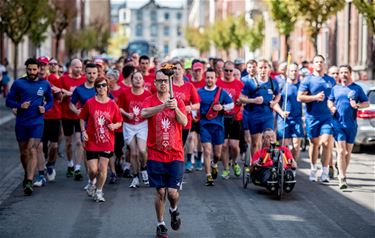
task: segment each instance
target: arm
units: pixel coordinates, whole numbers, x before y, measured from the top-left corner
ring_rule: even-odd
[[[290,112],[283,111],[279,104],[277,103],[272,106],[274,107],[271,107],[274,111],[278,113],[280,116],[284,118],[284,119],[288,117],[289,113]]]
[[[336,114],[335,113],[337,109],[335,106],[334,102],[332,100],[328,100],[327,103],[327,105],[332,114]]]
[[[298,93],[297,100],[299,102],[307,103],[316,101],[324,101],[322,100],[321,100],[322,94],[322,92],[318,93],[320,94],[312,95],[307,95],[308,92],[307,91],[303,92],[299,91]],[[324,92],[323,94],[323,100],[324,98]]]
[[[52,108],[53,104],[53,97],[51,87],[48,87],[47,91],[45,95],[46,104],[44,105],[45,111],[47,111]]]
[[[10,108],[21,108],[22,103],[21,103],[16,100],[17,90],[17,85],[19,84],[15,83],[18,81],[15,81],[11,88],[9,93],[6,98],[6,106]]]
[[[79,115],[80,114],[80,110],[78,109],[77,108],[74,104],[70,102],[69,105],[70,110],[76,114]]]
[[[85,126],[85,121],[82,119],[80,119],[80,125],[82,136],[83,141],[88,141],[88,136]]]
[[[188,122],[188,120],[185,114],[177,107],[175,109],[176,114],[176,118],[179,123],[183,126],[186,126]]]
[[[188,113],[189,113],[194,110],[199,110],[200,108],[200,103],[194,103],[196,104],[187,105],[185,108],[187,112]]]
[[[263,102],[263,97],[261,96],[259,96],[255,98],[249,98],[241,93],[240,97],[239,98],[239,102],[246,104],[262,104]]]
[[[144,118],[149,118],[156,114],[157,113],[165,109],[166,107],[165,103],[163,104],[161,104],[153,107],[143,108],[141,112],[141,116]]]

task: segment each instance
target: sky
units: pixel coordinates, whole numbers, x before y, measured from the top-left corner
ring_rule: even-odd
[[[148,0],[111,0],[111,3],[118,3],[123,4],[121,3],[127,2],[127,6],[130,8],[138,8],[150,1]],[[183,4],[184,0],[156,0],[156,3],[161,5],[162,6],[177,7],[181,7]]]

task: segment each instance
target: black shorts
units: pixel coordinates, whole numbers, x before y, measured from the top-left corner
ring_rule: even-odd
[[[189,129],[182,129],[182,138],[183,144],[184,146],[186,142],[190,131]]]
[[[49,120],[44,120],[44,127],[42,140],[44,143],[51,142],[57,143],[61,132],[61,120],[59,119],[47,119]]]
[[[113,152],[107,151],[86,151],[86,156],[87,160],[99,159],[99,157],[103,157],[108,159],[112,157],[113,156]]]
[[[224,135],[224,139],[228,139],[239,140],[241,136],[242,125],[241,121],[238,121],[231,118],[224,118],[224,126],[225,130]]]
[[[76,132],[81,132],[80,124],[80,120],[78,119],[62,119],[62,123],[63,131],[65,136],[71,136]]]
[[[192,128],[189,130],[192,132],[197,132],[195,133],[200,134],[200,123],[198,122],[194,122],[193,120],[192,124]]]
[[[114,153],[116,157],[117,158],[121,158],[123,155],[124,140],[123,133],[121,132],[115,132],[115,138]]]

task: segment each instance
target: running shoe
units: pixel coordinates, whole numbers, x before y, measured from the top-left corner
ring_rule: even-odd
[[[221,177],[224,179],[229,179],[230,177],[230,172],[228,168],[228,170],[226,169],[222,171]]]
[[[217,178],[218,174],[218,166],[217,165],[215,166],[216,165],[211,165],[211,170],[212,178],[215,179]]]
[[[141,172],[142,176],[142,180],[145,185],[149,185],[149,182],[147,170],[142,170]]]
[[[191,173],[193,171],[193,167],[192,162],[188,160],[188,161],[185,162],[185,170],[187,173]]]
[[[46,177],[45,179],[44,175],[38,175],[36,180],[33,185],[35,187],[41,187],[45,186],[46,182]]]
[[[68,166],[67,168],[66,177],[73,177],[74,167],[72,166],[73,167]]]
[[[109,180],[109,184],[114,184],[118,182],[118,179],[116,174],[112,173]]]
[[[334,179],[334,167],[333,166],[329,166],[329,171],[328,175],[330,179]]]
[[[329,177],[330,176],[326,173],[322,172],[320,179],[321,182],[325,183],[329,183],[330,182]]]
[[[200,171],[204,170],[203,169],[202,163],[201,160],[197,159],[195,162],[195,170]]]
[[[163,224],[159,225],[158,224],[156,231],[156,238],[168,238],[168,231],[167,227]]]
[[[348,186],[347,185],[346,178],[340,178],[339,176],[339,187],[341,190],[346,189],[347,189]]]
[[[32,195],[33,191],[33,186],[32,181],[27,181],[25,182],[24,191],[24,195],[28,196]]]
[[[96,191],[94,196],[94,200],[97,202],[104,202],[106,201],[104,197],[104,193],[101,191]]]
[[[94,197],[96,190],[96,186],[92,184],[89,184],[88,188],[86,190],[88,196],[90,197]]]
[[[213,175],[209,175],[208,177],[207,175],[206,182],[206,186],[214,186],[214,180],[212,176]]]
[[[171,226],[173,230],[177,230],[179,229],[181,224],[181,220],[179,216],[180,215],[178,209],[177,210],[172,212],[173,211],[169,210],[171,217]]]
[[[241,168],[236,162],[233,166],[233,168],[235,176],[239,177],[241,174]]]
[[[83,176],[80,170],[75,170],[74,173],[74,180],[79,181],[83,178]]]
[[[140,184],[139,179],[138,177],[134,177],[130,185],[129,184],[129,188],[138,188]]]
[[[315,169],[316,170],[311,169],[310,172],[309,180],[312,182],[316,182],[317,180],[317,170]]]
[[[47,177],[48,181],[55,181],[56,175],[56,170],[54,168],[50,167],[48,168],[47,169]]]

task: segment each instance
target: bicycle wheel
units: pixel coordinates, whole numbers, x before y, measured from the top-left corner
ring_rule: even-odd
[[[283,165],[282,158],[279,158],[278,166],[277,171],[278,179],[277,196],[277,197],[280,201],[282,196],[284,184],[284,169]]]

